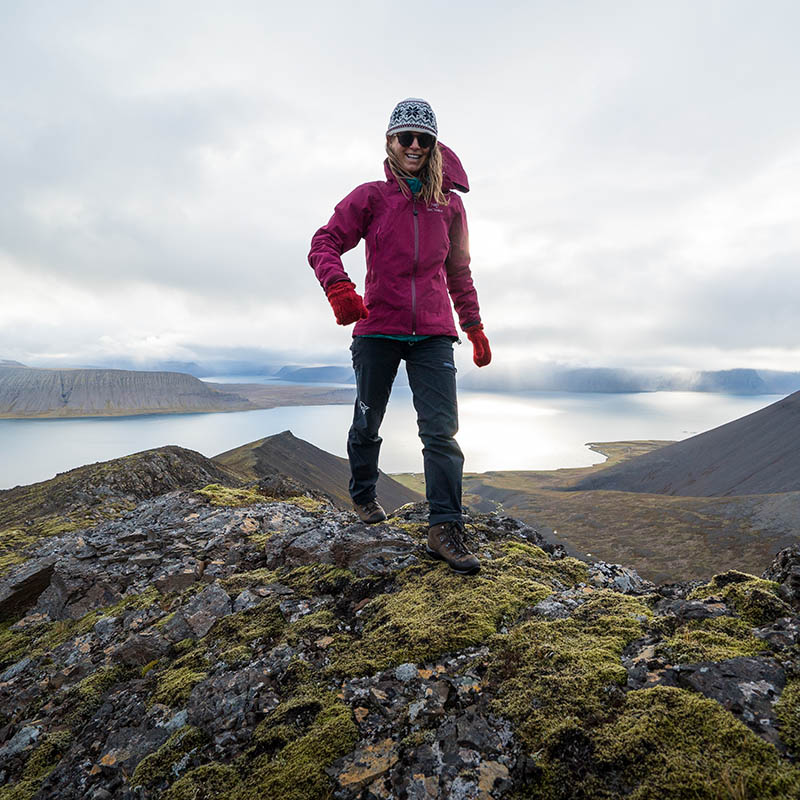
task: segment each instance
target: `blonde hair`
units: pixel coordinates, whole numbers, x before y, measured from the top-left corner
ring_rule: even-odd
[[[390,168],[396,179],[402,191],[408,198],[412,195],[405,178],[419,178],[423,184],[420,193],[420,197],[426,204],[435,203],[442,205],[448,205],[449,199],[443,188],[442,156],[437,141],[433,146],[424,165],[418,174],[409,173],[401,167],[396,156],[389,146],[389,138],[386,142],[386,151]]]

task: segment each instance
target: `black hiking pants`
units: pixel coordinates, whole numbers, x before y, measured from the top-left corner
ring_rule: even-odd
[[[416,342],[406,342],[390,339],[363,337],[354,337],[351,349],[357,387],[353,422],[349,432],[347,447],[351,470],[350,495],[355,503],[363,505],[376,497],[379,452],[382,441],[379,431],[400,361],[405,359],[408,378],[417,415],[418,432],[423,444],[423,456],[427,498],[429,506],[429,523],[433,525],[449,520],[462,521],[462,476],[464,456],[454,437],[458,429],[456,378],[452,340],[445,336],[437,336]]]

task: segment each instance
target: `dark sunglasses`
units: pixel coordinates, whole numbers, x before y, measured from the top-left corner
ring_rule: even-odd
[[[436,141],[435,137],[427,133],[407,132],[402,132],[397,134],[397,138],[402,147],[409,147],[412,145],[415,138],[422,149],[428,149],[432,147]]]

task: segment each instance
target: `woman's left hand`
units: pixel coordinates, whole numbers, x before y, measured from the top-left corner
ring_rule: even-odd
[[[468,338],[473,346],[473,361],[479,368],[488,365],[491,361],[491,349],[487,338],[483,331],[483,323],[468,328],[466,332]]]

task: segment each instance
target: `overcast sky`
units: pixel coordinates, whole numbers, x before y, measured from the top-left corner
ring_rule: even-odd
[[[437,114],[441,139],[460,154],[473,187],[466,199],[475,280],[496,364],[553,361],[578,365],[800,369],[800,4],[791,0],[673,0],[421,3],[341,2],[43,2],[0,2],[0,356],[35,366],[110,363],[116,358],[192,360],[224,355],[310,363],[347,363],[350,330],[338,326],[306,259],[310,238],[340,199],[359,183],[381,178],[384,134],[392,106],[407,95],[427,98]],[[363,289],[363,247],[344,258],[352,278]]]

